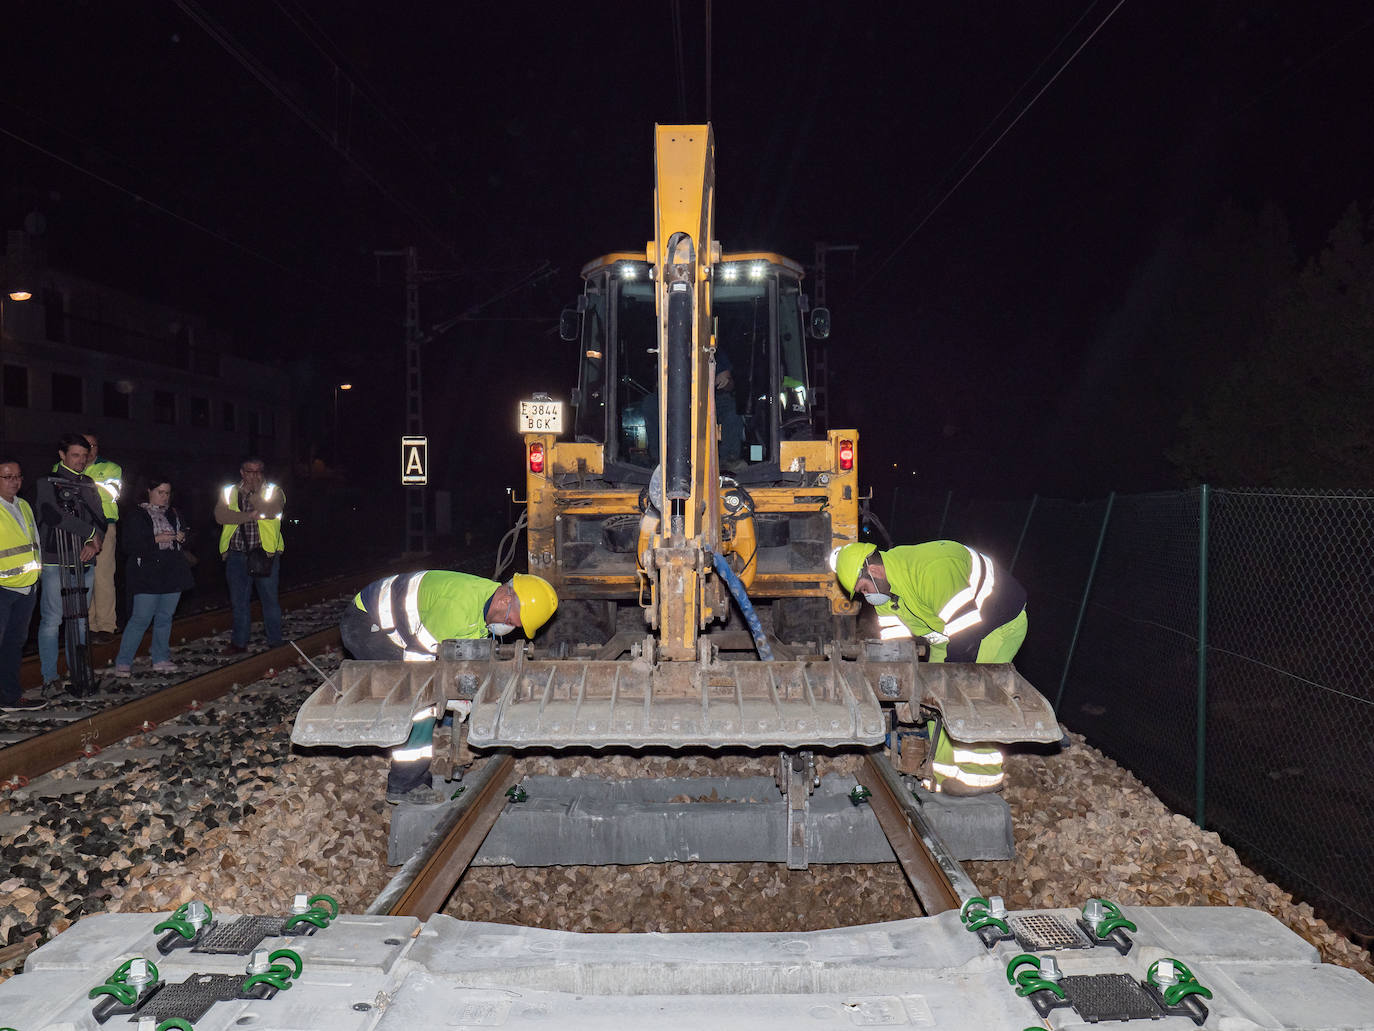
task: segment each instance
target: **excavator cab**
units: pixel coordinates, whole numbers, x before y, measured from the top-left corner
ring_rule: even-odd
[[[781,441],[807,439],[815,433],[807,356],[807,331],[813,323],[828,334],[829,312],[811,312],[802,286],[803,268],[788,258],[772,253],[725,254],[713,270],[714,389],[720,438],[720,465],[735,475],[759,481],[778,465]],[[608,477],[643,483],[660,460],[657,321],[652,266],[636,255],[620,253],[596,259],[581,270],[586,286],[577,310],[565,313],[563,337],[575,341],[581,353],[577,391],[573,393],[573,429],[577,442],[601,444]]]

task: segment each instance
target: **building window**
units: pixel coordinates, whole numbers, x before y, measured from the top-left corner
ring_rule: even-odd
[[[55,412],[78,413],[83,412],[83,380],[78,376],[61,373],[53,373],[52,380],[51,410]]]
[[[125,419],[130,418],[130,396],[132,389],[132,385],[126,381],[115,382],[105,381],[103,389],[103,414],[107,417]]]
[[[236,428],[236,415],[234,402],[229,401],[224,401],[222,409],[222,428],[226,431],[234,431]]]
[[[154,392],[154,423],[171,425],[176,423],[176,400],[174,392],[158,390]]]
[[[192,396],[190,403],[190,422],[193,427],[208,427],[210,423],[210,401],[206,398]]]
[[[6,407],[25,408],[29,407],[29,383],[28,368],[21,366],[7,364],[3,365],[3,402]]]

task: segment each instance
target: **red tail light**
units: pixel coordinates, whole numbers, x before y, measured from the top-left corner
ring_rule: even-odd
[[[839,467],[841,471],[849,471],[853,469],[854,461],[854,448],[853,441],[848,439],[842,439],[839,443]]]
[[[544,444],[540,443],[532,443],[529,448],[529,469],[531,473],[542,474],[544,470],[545,460]]]

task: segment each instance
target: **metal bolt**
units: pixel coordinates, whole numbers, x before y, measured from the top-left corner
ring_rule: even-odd
[[[1004,899],[998,895],[993,895],[989,901],[989,912],[992,917],[1000,919],[1005,918],[1007,914],[1007,910],[1004,903]]]
[[[187,922],[194,928],[198,930],[208,922],[210,914],[207,906],[199,900],[193,900],[188,904],[186,918]]]
[[[1040,969],[1040,975],[1042,979],[1052,982],[1057,982],[1062,979],[1063,975],[1054,958],[1047,956],[1042,961]]]
[[[1155,982],[1157,986],[1162,987],[1172,986],[1179,983],[1179,975],[1174,962],[1170,959],[1162,959],[1157,965],[1155,971]]]
[[[1083,909],[1083,917],[1086,924],[1095,932],[1098,926],[1106,916],[1106,911],[1101,901],[1097,899],[1091,899]]]
[[[246,967],[246,971],[249,975],[266,973],[272,966],[268,950],[262,949],[255,949],[250,956]]]
[[[150,983],[152,979],[146,959],[140,957],[131,960],[126,977],[126,984],[136,987],[141,987]]]

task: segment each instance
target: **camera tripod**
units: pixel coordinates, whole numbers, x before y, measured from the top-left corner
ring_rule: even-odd
[[[65,653],[70,683],[70,693],[78,697],[94,693],[95,680],[88,633],[88,604],[84,568],[80,558],[83,544],[76,535],[59,529],[56,533]]]

